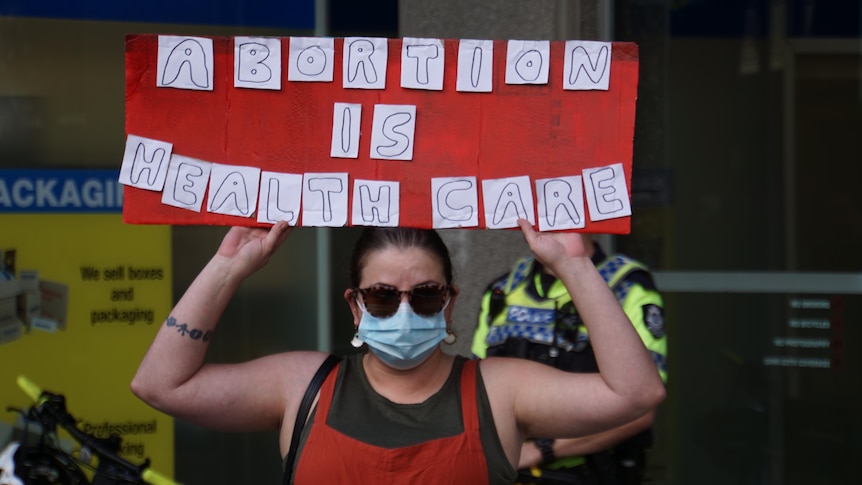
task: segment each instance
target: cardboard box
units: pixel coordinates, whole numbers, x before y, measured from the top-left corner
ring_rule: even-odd
[[[13,319],[17,318],[17,300],[15,296],[10,297],[0,298],[0,321],[8,319]]]
[[[18,339],[22,337],[24,333],[24,326],[18,319],[8,319],[6,320],[0,321],[0,344],[7,343]]]
[[[16,297],[21,291],[20,285],[17,279],[9,272],[0,270],[0,298]]]
[[[40,291],[39,286],[39,273],[35,270],[21,270],[18,274],[18,281],[23,292],[36,292]]]
[[[25,325],[29,326],[34,317],[39,317],[41,310],[41,291],[29,291],[19,295],[17,301],[18,317],[23,321]]]
[[[45,318],[55,321],[59,330],[65,330],[67,322],[67,310],[69,299],[69,293],[68,286],[60,283],[48,281],[40,281],[41,297],[41,305],[40,318]]]

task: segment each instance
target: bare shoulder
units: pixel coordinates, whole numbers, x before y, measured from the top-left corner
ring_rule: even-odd
[[[291,351],[266,356],[238,364],[216,364],[207,367],[207,371],[214,386],[223,388],[229,384],[231,389],[222,389],[222,392],[231,392],[236,396],[233,402],[249,400],[249,396],[257,396],[250,401],[281,415],[285,409],[294,409],[316,371],[329,354],[316,351]]]
[[[544,364],[524,359],[509,357],[488,357],[481,362],[481,371],[490,400],[500,405],[514,405],[519,396],[532,396],[530,400],[535,400],[538,395],[549,399],[560,393],[552,391],[581,378],[575,374],[565,372]]]
[[[311,380],[314,374],[330,353],[315,351],[292,351],[267,356],[252,362],[259,366],[258,371],[268,374],[275,380],[283,382],[286,397],[290,400],[299,393],[300,397]]]
[[[548,367],[542,364],[524,359],[512,357],[488,357],[481,360],[480,365],[482,374],[485,379],[509,379],[514,376],[527,375],[537,372],[541,372]]]
[[[506,357],[489,357],[482,360],[479,365],[499,438],[507,454],[513,462],[517,463],[517,456],[524,436],[520,428],[520,418],[517,404],[519,395],[523,392],[524,383],[531,382],[546,372],[543,368],[547,366],[522,359]]]
[[[480,368],[483,380],[487,391],[492,400],[511,398],[519,383],[528,378],[544,372],[543,368],[547,366],[523,359],[508,357],[488,357],[480,361]]]

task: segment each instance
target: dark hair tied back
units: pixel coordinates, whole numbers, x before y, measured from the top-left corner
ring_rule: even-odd
[[[423,249],[436,256],[442,267],[447,284],[452,284],[452,264],[448,249],[437,231],[429,229],[423,229],[403,227],[383,227],[369,226],[363,230],[354,247],[350,269],[350,282],[353,287],[358,287],[367,257],[370,253],[392,247],[400,249],[418,248]]]

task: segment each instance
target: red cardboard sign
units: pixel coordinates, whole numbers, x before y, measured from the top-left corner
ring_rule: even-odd
[[[158,35],[130,35],[126,41],[126,134],[171,143],[173,154],[228,166],[256,167],[264,171],[297,174],[347,174],[346,201],[353,208],[356,181],[398,181],[398,225],[434,228],[432,179],[447,177],[475,177],[478,200],[478,224],[464,228],[492,228],[483,181],[529,176],[534,221],[540,204],[535,181],[582,175],[585,184],[590,183],[585,170],[616,165],[624,171],[626,203],[630,197],[632,154],[638,72],[638,50],[636,44],[612,42],[608,90],[564,90],[565,41],[551,41],[547,84],[507,84],[507,40],[493,42],[493,79],[491,92],[456,91],[459,40],[444,39],[445,59],[442,91],[401,88],[401,39],[388,39],[388,60],[384,89],[350,89],[342,86],[345,39],[334,39],[334,73],[332,82],[299,82],[287,80],[289,38],[281,38],[281,89],[271,90],[234,87],[235,52],[233,38],[213,37],[212,90],[197,90],[157,87]],[[244,217],[163,204],[161,191],[124,186],[124,221],[135,224],[267,225],[250,214]],[[415,106],[415,134],[410,161],[371,158],[372,124],[376,105]],[[359,150],[357,158],[330,157],[335,103],[361,104]],[[631,215],[598,220],[585,207],[583,232],[628,234]],[[349,214],[345,225],[368,225]],[[507,201],[497,198],[498,209],[505,211]],[[296,225],[304,226],[304,217],[297,217]],[[566,216],[557,209],[555,218]]]

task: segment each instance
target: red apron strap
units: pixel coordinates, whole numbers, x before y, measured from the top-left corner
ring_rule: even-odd
[[[472,430],[474,431],[479,429],[478,407],[476,387],[477,389],[477,371],[478,359],[472,359],[466,361],[463,366],[461,376],[461,401],[462,415],[465,431]]]
[[[319,422],[324,423],[328,414],[331,406],[336,380],[341,363],[339,362],[331,371],[321,386],[315,414],[314,422]]]

